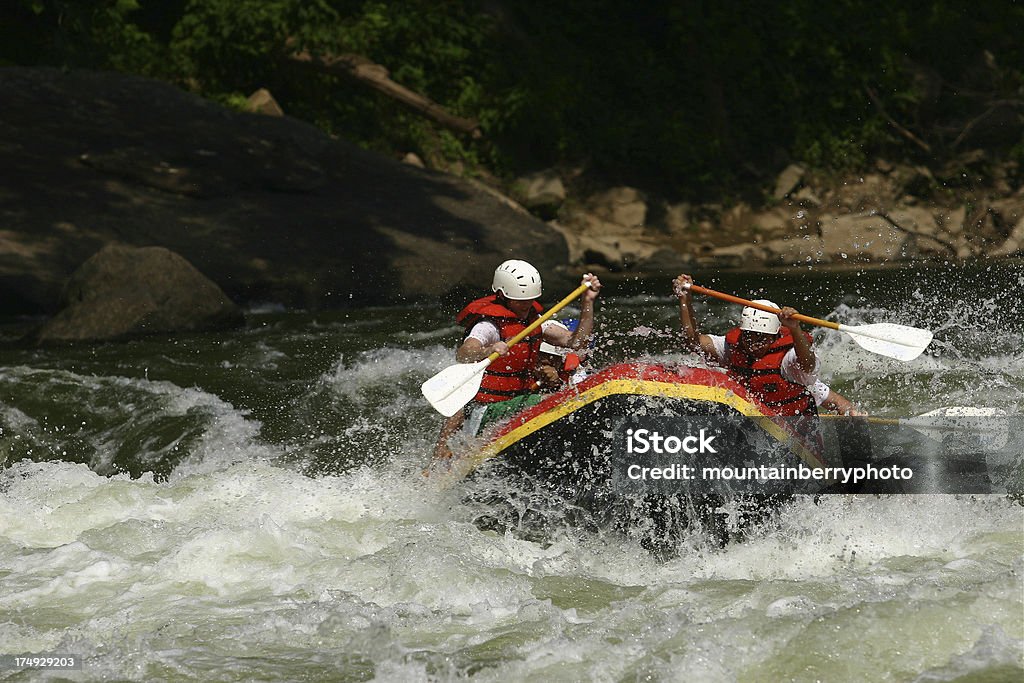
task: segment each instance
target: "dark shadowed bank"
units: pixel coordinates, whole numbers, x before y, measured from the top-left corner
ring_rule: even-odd
[[[546,296],[568,290],[581,272],[597,269],[608,278],[714,269],[883,267],[924,261],[942,267],[988,258],[1018,257],[1024,247],[1024,192],[1017,162],[994,163],[979,149],[936,170],[878,159],[873,172],[827,183],[796,164],[783,170],[764,206],[672,203],[630,187],[614,187],[581,197],[567,194],[555,170],[512,192],[536,213],[555,218],[546,224],[494,188],[476,180],[402,163],[339,139],[295,118],[237,112],[155,80],[111,72],[11,67],[0,71],[0,144],[7,181],[0,189],[0,315],[51,315],[75,297],[67,282],[82,264],[106,246],[163,247],[183,257],[238,305],[276,304],[291,308],[318,309],[414,302],[461,301],[488,283],[495,264],[509,257],[530,259],[545,275]],[[148,312],[124,320],[122,337],[138,326],[155,330]],[[208,323],[197,321],[181,329],[204,329]]]
[[[335,139],[298,120],[234,112],[160,82],[121,74],[36,68],[0,68],[0,143],[6,180],[0,190],[0,310],[7,314],[54,313],[66,280],[83,262],[111,241],[134,246],[163,246],[183,256],[238,303],[271,302],[293,307],[315,308],[373,304],[442,296],[486,281],[496,262],[513,255],[529,254],[542,270],[552,272],[568,260],[565,238],[541,222],[467,180],[402,164]]]

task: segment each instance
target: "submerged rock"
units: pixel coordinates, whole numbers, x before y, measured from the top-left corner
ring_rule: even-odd
[[[64,290],[61,303],[65,307],[34,334],[36,344],[56,344],[87,341],[102,341],[162,333],[224,329],[244,324],[243,314],[221,289],[178,254],[161,247],[134,248],[122,245],[108,245],[84,263],[71,277]]]

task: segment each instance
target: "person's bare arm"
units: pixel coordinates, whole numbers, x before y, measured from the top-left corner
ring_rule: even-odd
[[[449,460],[453,454],[448,445],[448,441],[455,432],[459,430],[464,422],[465,418],[464,412],[460,410],[444,422],[438,437],[433,453],[433,458],[435,462],[445,460]]]
[[[794,343],[794,349],[799,370],[808,375],[813,374],[816,368],[816,359],[809,342],[803,332],[799,321],[793,317],[798,313],[794,308],[786,306],[782,308],[778,316],[782,325],[790,330]]]
[[[508,345],[502,341],[498,341],[493,344],[485,346],[477,339],[470,337],[461,344],[456,353],[456,360],[461,363],[472,363],[480,361],[486,358],[496,351],[501,356],[508,354]]]
[[[822,402],[821,407],[837,413],[841,415],[856,416],[867,416],[867,413],[859,409],[850,401],[830,388],[828,396],[825,401]]]
[[[673,293],[678,297],[680,308],[680,321],[684,347],[691,351],[700,352],[708,359],[718,361],[717,354],[713,342],[709,336],[699,333],[692,305],[692,298],[689,287],[693,281],[691,276],[687,274],[682,274],[673,280]]]

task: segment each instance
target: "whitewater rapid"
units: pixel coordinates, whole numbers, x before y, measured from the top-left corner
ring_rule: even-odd
[[[82,669],[62,672],[0,671],[14,680],[142,680],[621,681],[894,681],[1019,680],[1024,674],[1024,506],[1003,495],[828,496],[798,499],[741,541],[722,548],[697,534],[683,536],[672,560],[658,559],[622,533],[555,522],[541,533],[494,532],[475,525],[486,506],[422,474],[441,421],[418,395],[419,383],[451,362],[457,332],[446,315],[421,309],[373,309],[321,319],[276,311],[258,314],[243,333],[65,351],[6,351],[0,376],[0,654],[60,653],[84,657]],[[924,307],[927,295],[884,302],[843,302],[813,313],[856,323],[884,318],[936,328],[936,349],[907,365],[874,357],[840,335],[814,333],[826,380],[875,414],[906,416],[949,405],[992,406],[1019,415],[1024,391],[1022,332],[1005,299],[983,298],[976,308]],[[646,295],[604,299],[596,359],[681,362],[670,299]],[[730,309],[700,304],[698,311],[716,332],[729,323]]]

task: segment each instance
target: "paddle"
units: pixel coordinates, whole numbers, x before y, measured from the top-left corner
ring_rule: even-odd
[[[819,417],[835,419],[843,418],[860,419],[872,424],[877,424],[909,427],[935,440],[942,441],[945,434],[953,432],[965,432],[981,434],[982,444],[991,449],[999,449],[1006,445],[1009,435],[1009,431],[1005,411],[997,408],[958,406],[948,406],[931,411],[915,417],[905,418],[865,417],[858,418],[841,415],[823,414]],[[998,421],[991,418],[1005,418]]]
[[[438,412],[447,417],[451,417],[477,394],[485,370],[499,355],[496,351],[483,360],[473,363],[458,363],[446,368],[427,380],[421,387],[422,394]],[[506,342],[509,347],[517,343],[588,289],[588,284],[584,283],[521,331]]]
[[[904,361],[912,360],[921,354],[932,340],[933,334],[929,330],[891,323],[884,323],[854,326],[845,325],[800,314],[795,314],[794,318],[802,322],[847,333],[859,345],[870,352]],[[770,313],[778,314],[781,310],[735,296],[713,290],[691,283],[688,288],[693,291],[726,301],[752,307]]]

